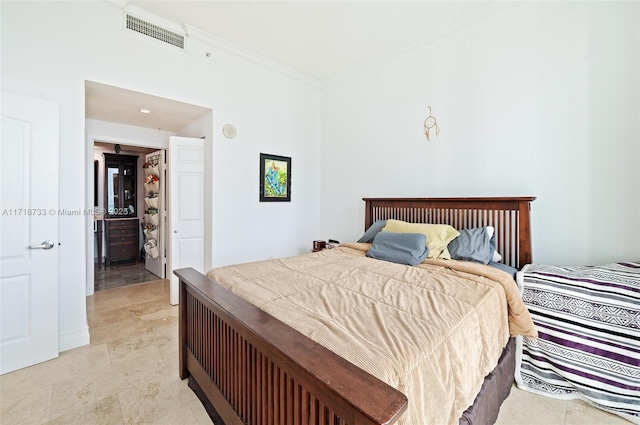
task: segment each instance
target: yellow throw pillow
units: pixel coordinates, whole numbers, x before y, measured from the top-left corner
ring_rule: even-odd
[[[427,239],[426,245],[429,249],[427,258],[434,259],[452,259],[447,248],[448,244],[460,234],[456,229],[451,226],[442,224],[434,224],[410,223],[398,220],[388,219],[382,231],[398,233],[420,233],[426,235]]]

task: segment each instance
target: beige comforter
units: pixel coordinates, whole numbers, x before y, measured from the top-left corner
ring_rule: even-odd
[[[422,264],[412,267],[371,259],[365,256],[370,244],[346,244],[334,249],[288,258],[223,267],[209,271],[208,276],[250,302],[402,392],[408,397],[409,407],[398,423],[415,425],[436,424],[457,424],[462,412],[472,404],[485,376],[494,368],[510,334],[536,336],[535,327],[519,295],[515,282],[507,273],[479,264],[449,260],[427,260]]]

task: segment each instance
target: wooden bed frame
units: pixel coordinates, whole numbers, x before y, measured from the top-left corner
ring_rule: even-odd
[[[408,399],[401,393],[227,290],[193,269],[180,269],[173,272],[180,280],[179,325],[179,372],[181,379],[190,378],[190,385],[199,396],[212,417],[226,424],[309,424],[336,425],[393,424],[407,408]],[[506,197],[502,198],[366,198],[365,229],[376,220],[393,218],[412,222],[449,224],[459,229],[491,225],[496,228],[497,246],[506,264],[519,268],[531,261],[531,248],[529,210],[534,197]]]

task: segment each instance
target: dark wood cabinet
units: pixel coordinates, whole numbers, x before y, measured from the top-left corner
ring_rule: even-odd
[[[109,154],[103,154],[105,161],[104,197],[105,218],[124,217],[134,217],[138,215],[137,206],[137,166],[138,156]]]
[[[105,219],[106,254],[105,257],[107,267],[111,261],[130,259],[137,260],[139,253],[139,220],[136,218],[132,219]]]

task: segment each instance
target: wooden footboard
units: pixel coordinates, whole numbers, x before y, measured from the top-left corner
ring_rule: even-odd
[[[226,424],[329,424],[334,425],[393,424],[407,408],[407,399],[403,394],[355,366],[249,303],[237,297],[229,291],[193,269],[180,269],[173,272],[180,279],[179,372],[183,380],[190,375],[195,379]]]

